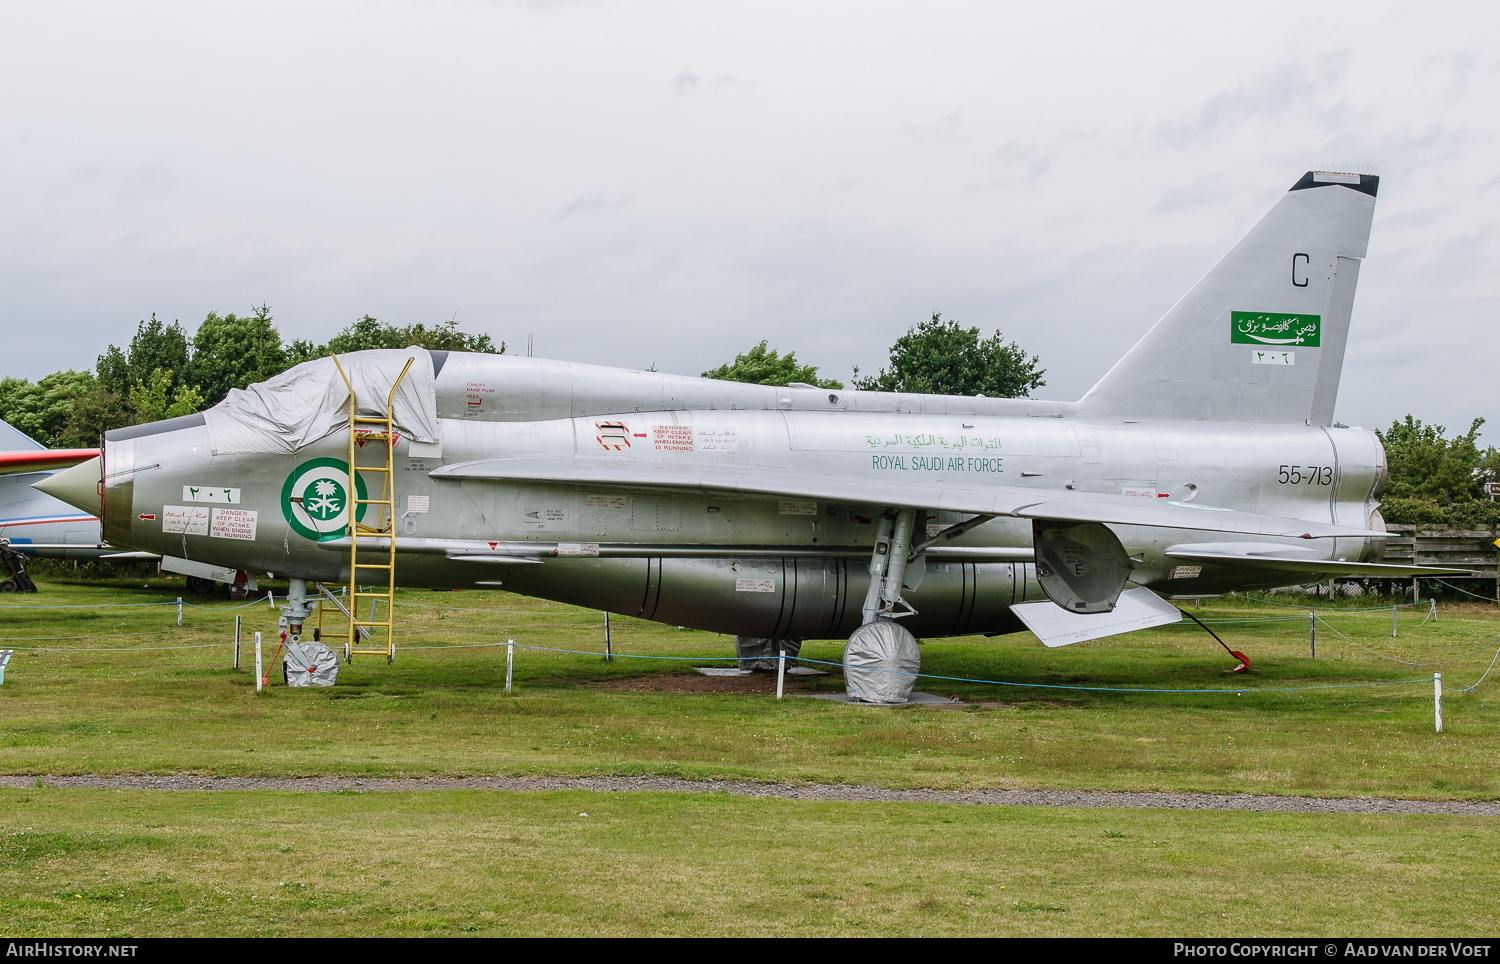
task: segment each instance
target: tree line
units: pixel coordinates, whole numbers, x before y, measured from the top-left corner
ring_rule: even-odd
[[[857,390],[995,397],[1028,397],[1031,391],[1046,384],[1036,356],[1029,356],[1014,342],[1005,342],[999,330],[986,339],[978,327],[966,327],[937,313],[910,329],[891,346],[888,365],[872,376],[860,377],[857,365],[853,369],[852,385]],[[763,341],[731,362],[700,374],[704,377],[778,386],[804,384],[819,388],[843,389],[843,382],[819,377],[817,367],[799,364],[793,352],[781,357]]]
[[[370,348],[404,348],[413,344],[430,349],[504,353],[504,341],[497,347],[489,335],[460,332],[457,322],[395,326],[365,315],[321,345],[299,339],[284,344],[268,306],[263,305],[246,315],[209,313],[191,337],[177,321],[167,325],[154,316],[139,323],[135,335],[124,348],[110,344],[91,371],[58,371],[33,382],[15,377],[0,378],[0,418],[49,448],[93,448],[107,430],[193,413],[219,403],[231,390],[266,380],[306,360]]]
[[[1385,446],[1389,477],[1381,500],[1381,512],[1388,523],[1451,529],[1495,529],[1500,520],[1500,504],[1484,493],[1485,484],[1500,482],[1500,454],[1493,445],[1482,449],[1478,445],[1479,431],[1486,419],[1474,418],[1467,432],[1448,439],[1445,425],[1428,425],[1408,414],[1404,420],[1395,420],[1387,430],[1376,432]]]

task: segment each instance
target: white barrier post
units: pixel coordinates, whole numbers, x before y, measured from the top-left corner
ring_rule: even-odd
[[[1442,721],[1441,698],[1442,693],[1441,678],[1441,673],[1437,671],[1434,675],[1435,722],[1435,732],[1442,733]]]
[[[786,654],[784,644],[779,649],[777,687],[776,698],[780,701],[783,697],[786,663]]]
[[[507,644],[507,657],[505,687],[505,692],[508,696],[512,691],[513,664],[514,648],[514,639],[508,639]]]
[[[610,614],[607,610],[604,615],[604,629],[605,657],[606,661],[612,661],[611,632]]]
[[[256,692],[261,692],[263,685],[263,666],[261,633],[257,631],[254,635]]]
[[[182,597],[177,597],[177,615],[176,624],[178,627],[182,627],[183,611],[183,604]]]
[[[1436,599],[1435,596],[1430,600],[1430,617],[1433,622],[1438,622],[1438,615],[1436,607]]]
[[[234,659],[234,668],[237,672],[240,667],[241,622],[241,616],[237,614],[235,618]]]
[[[1393,603],[1392,612],[1392,638],[1397,638],[1397,605]]]

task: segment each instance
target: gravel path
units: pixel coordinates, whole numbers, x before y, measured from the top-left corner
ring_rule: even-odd
[[[42,776],[43,785],[63,788],[209,791],[289,790],[294,792],[477,790],[516,792],[575,790],[616,793],[627,792],[719,793],[768,798],[850,802],[914,802],[989,805],[1320,813],[1423,814],[1500,816],[1500,802],[1398,800],[1366,797],[1333,799],[1271,795],[1059,790],[895,790],[853,785],[797,785],[719,781],[697,781],[656,777],[537,778],[521,777],[426,778],[422,779],[327,777],[293,778],[209,777],[185,775],[103,777],[87,776]],[[26,788],[36,786],[37,776],[0,776],[0,788]]]

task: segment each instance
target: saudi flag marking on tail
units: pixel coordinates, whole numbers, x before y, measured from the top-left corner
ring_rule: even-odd
[[[1320,347],[1320,316],[1311,314],[1290,314],[1263,312],[1231,311],[1231,342],[1235,344]]]

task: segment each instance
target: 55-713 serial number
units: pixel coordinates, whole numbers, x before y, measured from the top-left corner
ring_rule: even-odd
[[[1316,466],[1288,465],[1284,464],[1279,467],[1278,476],[1278,483],[1294,485],[1302,484],[1326,486],[1333,482],[1333,466]]]

